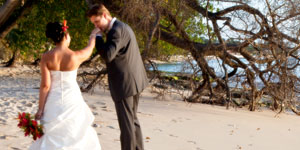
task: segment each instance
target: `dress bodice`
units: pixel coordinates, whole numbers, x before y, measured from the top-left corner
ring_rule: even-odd
[[[76,80],[77,74],[77,68],[76,70],[68,71],[56,71],[52,70],[50,71],[51,77],[51,90],[58,90],[60,91],[64,89],[73,88],[78,88],[78,85]]]
[[[70,85],[77,84],[76,78],[77,76],[77,68],[76,70],[68,71],[55,71],[51,70],[50,72],[51,76],[51,86],[54,87],[66,85]]]
[[[76,79],[77,77],[77,68],[76,70],[68,71],[50,71],[51,77],[51,87],[48,94],[47,101],[49,103],[60,103],[61,106],[59,107],[63,107],[67,105],[65,104],[75,104],[79,101],[83,101],[82,97],[81,92]]]

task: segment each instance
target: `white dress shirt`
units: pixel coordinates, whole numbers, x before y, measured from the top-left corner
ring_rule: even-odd
[[[116,20],[116,17],[112,18],[112,19],[109,24],[107,32],[109,32],[111,29],[113,25]],[[99,33],[95,36],[102,36],[102,33]]]

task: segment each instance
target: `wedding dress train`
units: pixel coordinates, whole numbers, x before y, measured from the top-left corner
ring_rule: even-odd
[[[83,99],[81,92],[76,80],[77,70],[71,71],[50,71],[51,75],[51,87],[47,97],[47,99],[44,110],[43,116],[41,120],[44,130],[44,134],[41,138],[37,140],[30,146],[29,150],[101,150],[101,148],[97,135],[96,131],[91,126],[94,120],[94,117],[91,111]]]

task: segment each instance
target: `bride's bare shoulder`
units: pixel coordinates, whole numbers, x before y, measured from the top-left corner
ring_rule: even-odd
[[[41,61],[42,60],[46,61],[44,60],[50,60],[48,59],[53,58],[55,53],[53,49],[51,50],[50,50],[46,52],[43,53],[41,57]]]

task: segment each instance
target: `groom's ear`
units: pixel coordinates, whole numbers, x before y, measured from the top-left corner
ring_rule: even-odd
[[[103,12],[102,16],[103,14],[102,18],[103,16],[106,20],[107,18],[107,13],[105,12]]]

